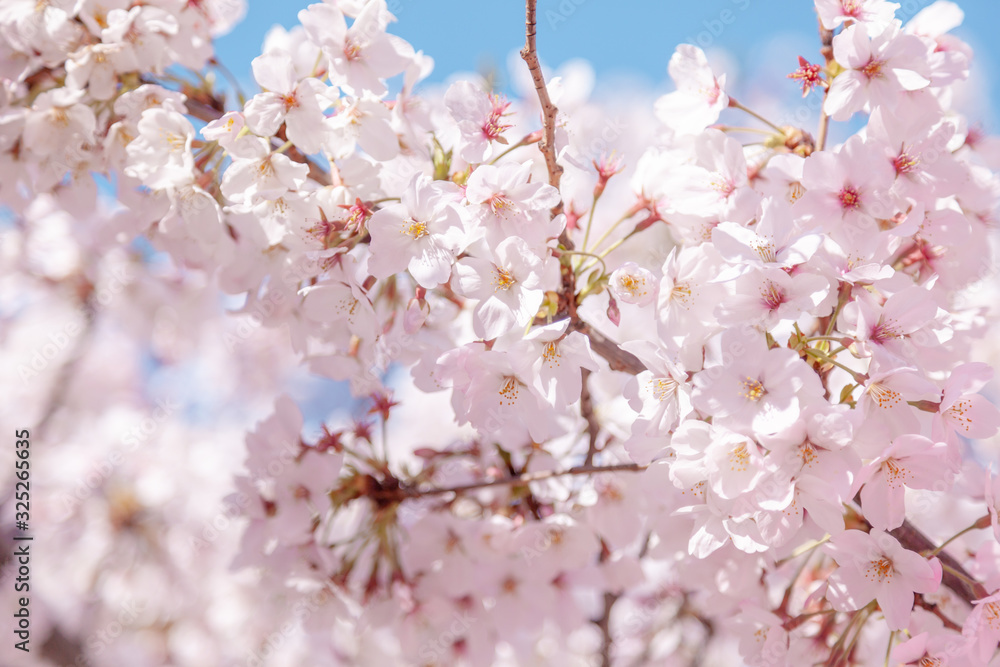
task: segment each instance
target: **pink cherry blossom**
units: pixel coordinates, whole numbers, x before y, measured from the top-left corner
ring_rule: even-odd
[[[942,490],[947,488],[955,471],[946,445],[918,435],[909,434],[899,436],[876,458],[862,469],[855,483],[856,487],[861,484],[861,500],[867,520],[878,530],[891,530],[901,525],[904,519],[904,488]]]
[[[716,77],[709,66],[704,52],[699,48],[692,45],[683,44],[678,46],[669,63],[669,73],[677,87],[676,91],[660,98],[656,104],[657,114],[663,122],[680,132],[694,134],[700,132],[717,120],[720,112],[728,105],[729,99],[725,92],[725,76]]]
[[[890,629],[901,630],[908,625],[913,602],[913,593],[933,593],[939,586],[942,570],[937,558],[926,559],[902,547],[896,539],[887,533],[876,531],[867,533],[857,530],[847,530],[832,540],[826,549],[840,567],[832,574],[827,597],[838,610],[860,609],[873,600],[877,601]]]
[[[411,182],[399,203],[387,206],[373,214],[367,225],[372,237],[369,269],[375,277],[385,277],[407,268],[417,283],[424,287],[434,287],[448,280],[455,258],[465,243],[465,232],[458,213],[451,199],[453,193],[447,188],[430,188],[425,177],[417,176]]]
[[[480,338],[493,339],[513,329],[527,326],[534,318],[543,301],[546,284],[551,282],[547,277],[551,272],[546,269],[547,259],[537,255],[520,237],[511,237],[497,246],[491,259],[471,257],[460,261],[455,265],[456,288],[460,293],[479,301],[474,312],[474,330]]]
[[[834,57],[846,70],[837,76],[831,84],[824,106],[824,111],[836,120],[846,120],[854,113],[870,105],[871,109],[890,105],[901,92],[918,90],[928,85],[929,81],[922,75],[926,48],[917,38],[901,33],[897,25],[890,24],[880,33],[869,37],[864,28],[858,25],[847,27],[833,39]]]

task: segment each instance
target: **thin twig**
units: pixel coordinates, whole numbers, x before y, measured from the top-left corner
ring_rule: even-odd
[[[832,42],[833,38],[833,32],[823,27],[822,22],[820,22],[821,51],[826,63],[826,69],[829,85],[826,86],[823,96],[823,102],[820,112],[821,113],[817,135],[816,150],[821,151],[825,149],[825,145],[827,140],[830,118],[825,111],[825,106],[832,81],[829,77],[831,65],[834,62]]]
[[[633,464],[616,464],[601,466],[584,465],[562,470],[546,470],[455,486],[424,489],[417,487],[401,487],[376,491],[366,495],[371,498],[382,501],[400,501],[405,499],[431,496],[475,490],[497,486],[525,484],[561,476],[594,474],[608,472],[640,472],[646,467]]]
[[[597,444],[600,427],[594,412],[593,400],[588,387],[588,381],[592,371],[585,368],[581,370],[582,376],[582,380],[580,402],[580,411],[587,423],[588,449],[584,465],[591,466],[597,451]]]
[[[549,184],[559,189],[563,169],[557,162],[555,152],[555,127],[558,110],[550,99],[537,53],[536,36],[536,12],[537,0],[526,0],[526,43],[520,54],[527,65],[531,74],[541,107],[544,132],[539,146],[544,156],[549,176]],[[562,211],[563,204],[561,200],[552,210],[553,217]]]

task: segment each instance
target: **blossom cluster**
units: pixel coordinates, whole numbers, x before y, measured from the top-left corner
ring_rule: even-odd
[[[203,286],[243,301],[237,311],[265,331],[281,354],[226,338],[227,360],[278,393],[281,363],[348,385],[363,416],[331,418],[307,435],[308,409],[283,394],[246,438],[245,463],[224,506],[238,508],[245,526],[232,565],[255,583],[238,594],[297,628],[295,640],[258,637],[251,659],[275,666],[308,655],[309,664],[593,664],[692,664],[701,658],[768,666],[814,664],[993,665],[1000,632],[1000,488],[977,444],[1000,429],[1000,413],[983,394],[993,370],[971,352],[989,335],[989,312],[974,292],[995,273],[990,243],[1000,194],[995,143],[953,108],[956,86],[967,80],[973,52],[950,32],[964,18],[955,3],[939,0],[904,24],[886,0],[817,0],[823,63],[800,62],[789,77],[823,101],[819,130],[772,123],[737,100],[700,48],[682,44],[668,61],[676,90],[629,116],[623,133],[589,97],[587,74],[569,67],[547,83],[534,68],[513,100],[469,79],[418,96],[433,61],[387,30],[394,19],[384,0],[336,0],[308,6],[293,29],[272,29],[251,68],[260,92],[229,106],[199,69],[215,64],[210,41],[240,17],[243,5],[229,1],[73,2],[10,2],[0,9],[0,200],[23,226],[29,272],[46,278],[31,285],[84,284],[74,295],[90,310],[104,277],[82,255],[114,265],[127,242],[170,265],[132,259],[144,292],[161,288],[184,297],[184,321],[212,323]],[[167,295],[136,297],[131,327],[144,333]],[[209,547],[194,527],[176,537],[200,554]],[[840,121],[860,128],[837,145],[829,138]],[[723,115],[764,127],[722,125]]]

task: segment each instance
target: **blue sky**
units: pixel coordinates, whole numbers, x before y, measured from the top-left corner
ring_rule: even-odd
[[[795,56],[801,54],[813,61],[819,61],[815,14],[811,0],[774,1],[754,0],[654,0],[640,2],[636,0],[539,0],[538,48],[544,64],[555,67],[575,57],[589,60],[597,74],[599,88],[629,83],[664,92],[670,89],[665,67],[677,43],[701,44],[708,51],[724,47],[731,57],[741,86],[761,83],[764,76],[772,87],[781,75],[796,68]],[[453,0],[389,0],[389,6],[399,20],[390,29],[435,59],[435,70],[429,81],[443,81],[457,72],[500,70],[502,83],[508,56],[523,44],[524,5],[516,0],[484,3]],[[1000,44],[992,33],[1000,22],[1000,3],[995,0],[958,1],[966,14],[965,24],[955,32],[975,48],[976,87],[982,89],[984,103],[970,113],[994,132],[1000,132],[993,108],[1000,97]],[[259,53],[264,34],[275,22],[290,27],[297,23],[297,12],[311,3],[304,0],[288,0],[279,3],[250,0],[247,17],[233,32],[218,41],[219,56],[241,79],[250,80],[249,62]],[[910,18],[931,0],[901,0],[900,18]],[[797,98],[792,81],[781,90],[790,102]]]

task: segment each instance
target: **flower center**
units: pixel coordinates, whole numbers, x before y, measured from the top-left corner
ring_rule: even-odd
[[[699,91],[706,99],[709,105],[714,105],[718,100],[721,94],[721,89],[716,79],[714,81],[714,85],[710,88],[701,88]]]
[[[648,291],[645,287],[645,279],[636,277],[631,275],[624,275],[620,277],[619,282],[620,287],[634,297],[645,295]]]
[[[722,199],[730,197],[736,188],[735,184],[731,179],[727,179],[717,174],[711,183],[712,188],[719,192]]]
[[[871,581],[879,583],[884,583],[892,579],[894,572],[892,561],[885,557],[875,561],[871,561],[865,571],[865,577]]]
[[[873,342],[880,344],[888,340],[902,338],[903,336],[895,322],[891,320],[887,321],[880,320],[871,330],[870,337]]]
[[[729,460],[731,467],[731,471],[736,472],[741,472],[746,471],[749,466],[750,458],[750,452],[745,441],[734,448],[729,454]]]
[[[551,341],[546,344],[543,350],[543,361],[549,364],[549,366],[559,366],[560,364],[559,360],[561,357],[556,341]]]
[[[358,309],[358,300],[352,296],[347,296],[340,300],[340,301],[337,305],[337,312],[347,320],[353,323],[354,314]]]
[[[503,124],[502,119],[505,116],[510,103],[505,101],[499,95],[490,95],[491,110],[482,127],[483,136],[490,141],[500,138],[504,131],[512,126]]]
[[[893,165],[896,171],[897,175],[909,173],[915,171],[920,161],[919,156],[912,156],[904,150],[893,161]]]
[[[495,292],[502,290],[507,292],[516,281],[513,275],[507,270],[499,267],[495,267],[495,274],[493,282],[495,288]]]
[[[410,219],[405,223],[401,232],[409,236],[415,240],[428,235],[427,227],[426,223]]]
[[[362,49],[361,45],[356,43],[349,39],[346,39],[343,51],[345,57],[348,61],[352,61],[360,60],[362,55]]]
[[[770,263],[776,262],[776,247],[771,241],[764,239],[758,238],[751,243],[751,247],[763,262]]]
[[[839,192],[839,200],[843,209],[848,210],[852,210],[857,209],[860,205],[860,193],[854,188],[850,186],[846,186]]]
[[[907,469],[901,466],[898,460],[891,458],[883,462],[882,469],[886,476],[888,485],[893,488],[897,488],[905,483],[906,479],[910,476]]]
[[[901,397],[899,393],[879,382],[876,382],[869,386],[868,393],[880,408],[887,409],[894,407],[900,403]]]
[[[789,203],[794,203],[806,192],[804,187],[800,182],[796,181],[789,184],[786,196]]]
[[[687,283],[676,283],[671,290],[671,299],[679,301],[685,309],[689,309],[692,296],[692,291],[690,287]]]
[[[270,157],[267,157],[259,162],[257,169],[259,179],[264,179],[272,177],[274,173],[274,169]]]
[[[767,393],[763,384],[758,380],[747,376],[741,383],[742,390],[739,395],[751,401],[757,402]]]
[[[983,616],[989,626],[994,630],[1000,630],[1000,603],[996,602],[985,603]]]
[[[519,383],[516,377],[511,375],[504,378],[504,382],[501,387],[498,393],[501,398],[501,406],[505,403],[509,406],[513,405],[517,400],[519,392]]]
[[[885,62],[874,58],[859,70],[869,79],[884,78],[883,69]]]
[[[509,213],[517,212],[513,201],[502,193],[495,193],[490,198],[488,202],[494,215],[500,217],[504,217]]]
[[[800,446],[799,451],[803,467],[808,467],[817,460],[818,455],[814,446],[810,442],[806,441]]]
[[[844,16],[857,18],[861,9],[861,4],[860,0],[842,0],[842,12]]]
[[[654,399],[661,402],[674,395],[678,384],[672,377],[665,378],[655,378],[649,380],[648,385]]]
[[[971,402],[967,399],[961,399],[945,411],[945,414],[948,419],[964,429],[968,432],[973,422],[970,416],[966,416],[968,411],[971,406]]]
[[[768,280],[760,291],[762,303],[767,307],[769,311],[773,311],[780,307],[785,302],[786,296],[783,290],[773,282]]]

